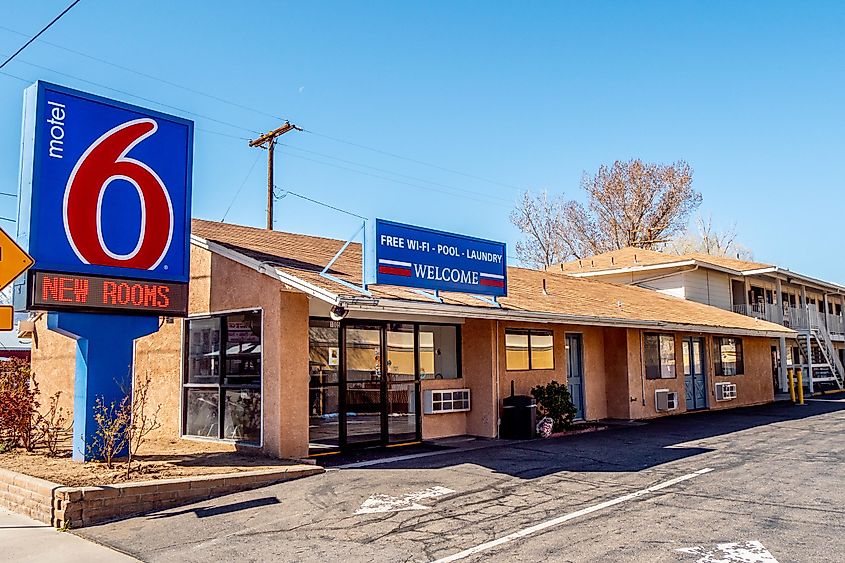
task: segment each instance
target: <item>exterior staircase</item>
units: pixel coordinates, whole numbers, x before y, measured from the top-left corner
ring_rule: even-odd
[[[826,329],[813,323],[810,329],[799,332],[798,342],[799,348],[806,363],[812,365],[812,373],[808,382],[812,385],[821,383],[831,385],[840,390],[845,389],[845,368],[842,363]]]

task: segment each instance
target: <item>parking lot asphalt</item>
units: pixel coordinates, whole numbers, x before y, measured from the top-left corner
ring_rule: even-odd
[[[699,562],[845,561],[845,398],[835,396],[801,406],[783,404],[671,417],[636,426],[561,438],[454,450],[377,465],[345,469],[126,520],[79,530],[77,534],[146,561],[572,561]]]

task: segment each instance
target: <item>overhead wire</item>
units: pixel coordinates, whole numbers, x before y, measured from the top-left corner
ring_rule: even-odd
[[[143,77],[155,81],[235,107],[261,115],[282,121],[290,121],[290,119],[193,88],[143,72],[55,43],[40,39],[40,43],[72,53]],[[464,172],[418,159],[402,155],[322,133],[309,129],[303,129],[303,131],[322,138],[395,158],[484,182],[505,187],[521,192],[525,190],[516,185]],[[108,88],[114,91],[166,107],[215,121],[233,127],[241,127],[192,112],[187,111],[156,101],[79,78],[65,73],[66,76],[102,87]],[[25,35],[21,32],[4,26],[0,26],[2,30],[21,35]],[[53,72],[62,73],[33,63],[18,61]],[[246,128],[240,129],[253,133],[259,132]],[[214,134],[226,135],[225,134],[208,131]]]
[[[12,60],[39,37],[57,22],[76,5],[81,1],[79,0],[75,0],[38,32],[27,41],[16,51],[11,55],[0,65],[0,69],[4,68]]]
[[[429,180],[396,172],[389,170],[337,157],[331,155],[310,150],[284,143],[278,143],[281,145],[295,150],[315,155],[345,163],[405,178],[416,181],[439,186],[460,192],[465,192],[483,197],[500,200],[503,202],[508,202],[508,200],[480,192]]]
[[[222,217],[221,222],[225,221],[228,214],[248,180],[252,173],[262,153],[256,151],[256,156],[245,177],[235,194],[225,212]]]
[[[361,215],[326,203],[292,191],[287,189],[281,189],[281,195],[276,196],[274,189],[274,199],[279,200],[284,199],[288,194],[299,198],[325,207],[363,220],[368,220],[368,218]]]

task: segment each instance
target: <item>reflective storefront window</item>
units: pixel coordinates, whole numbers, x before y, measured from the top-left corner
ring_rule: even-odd
[[[261,439],[262,316],[260,311],[248,311],[186,320],[185,377],[183,384],[183,435],[230,440],[259,444]]]

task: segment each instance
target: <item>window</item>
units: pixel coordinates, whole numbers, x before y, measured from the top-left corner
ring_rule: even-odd
[[[725,376],[744,374],[742,342],[741,338],[731,337],[718,337],[714,339],[715,349],[715,369],[716,375]]]
[[[506,330],[505,335],[506,359],[506,369],[510,371],[529,370],[546,370],[554,369],[554,340],[552,331],[534,330]]]
[[[669,334],[664,334],[646,333],[644,336],[644,351],[645,371],[647,379],[670,379],[676,377],[675,340],[674,336]]]
[[[259,444],[261,435],[261,378],[262,370],[261,311],[248,311],[195,319],[186,320],[185,365],[183,387],[183,434]]]
[[[458,330],[456,326],[444,325],[419,325],[419,343],[420,379],[455,379],[460,378],[458,340]]]
[[[425,399],[424,412],[427,414],[437,414],[453,412],[464,412],[470,410],[470,389],[449,389],[447,390],[427,390],[425,394]]]

